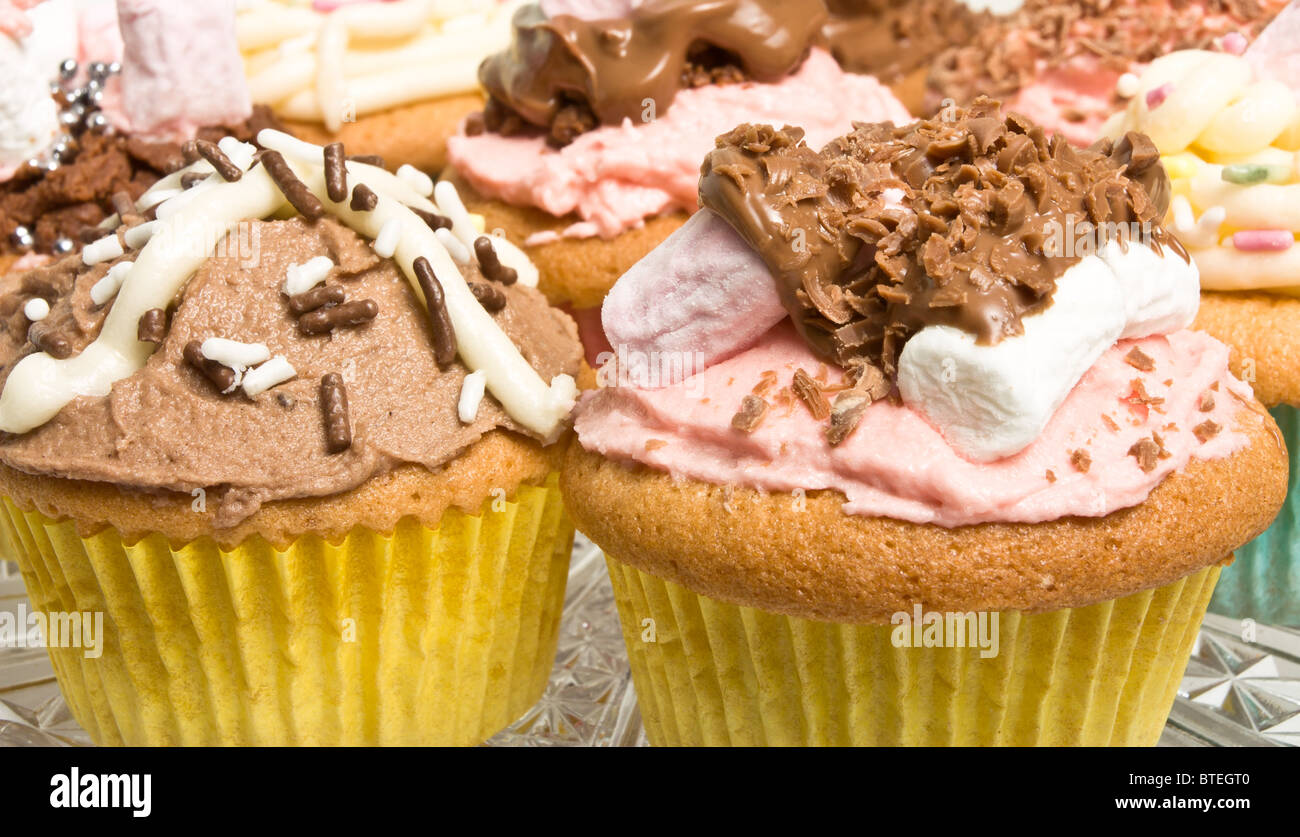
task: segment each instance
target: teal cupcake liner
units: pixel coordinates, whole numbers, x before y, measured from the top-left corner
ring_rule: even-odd
[[[1210,611],[1221,615],[1275,625],[1300,627],[1300,408],[1285,405],[1269,410],[1283,433],[1290,456],[1288,494],[1284,507],[1272,526],[1252,542],[1237,550],[1235,562],[1223,571],[1209,607]]]

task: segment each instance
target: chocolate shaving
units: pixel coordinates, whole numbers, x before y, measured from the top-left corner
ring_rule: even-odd
[[[1132,388],[1132,392],[1125,400],[1134,405],[1144,405],[1148,406],[1164,404],[1164,398],[1148,394],[1144,382],[1140,379],[1133,379],[1130,383]]]
[[[513,285],[517,280],[517,271],[502,264],[492,244],[491,238],[487,236],[479,236],[474,243],[474,251],[478,261],[481,272],[485,278],[506,285]]]
[[[272,150],[265,150],[260,159],[268,174],[279,188],[289,202],[301,215],[309,220],[314,221],[322,217],[325,211],[321,202],[296,175],[288,165],[280,153]]]
[[[752,389],[752,394],[763,396],[777,383],[778,378],[777,373],[773,370],[765,370],[760,376],[758,381]]]
[[[413,269],[425,298],[425,302],[429,315],[433,339],[435,359],[440,368],[445,368],[454,360],[456,353],[456,335],[446,307],[443,289],[427,259],[421,255],[414,260]]]
[[[1151,372],[1155,369],[1154,361],[1140,349],[1140,347],[1134,346],[1127,354],[1124,359],[1131,366],[1143,372]]]
[[[233,389],[236,379],[234,370],[216,361],[209,359],[202,353],[200,341],[195,340],[187,343],[183,349],[183,357],[186,362],[209,380],[218,392],[224,394]]]
[[[1128,454],[1136,459],[1139,466],[1143,472],[1148,473],[1154,470],[1163,448],[1152,438],[1143,437],[1130,447]]]
[[[352,441],[347,396],[343,378],[337,373],[329,373],[322,376],[320,384],[320,402],[325,430],[327,451],[332,454],[339,453],[350,448]]]
[[[1205,391],[1200,396],[1198,400],[1198,410],[1201,412],[1209,412],[1213,410],[1215,406],[1215,399],[1213,393],[1209,391]]]
[[[327,305],[336,305],[345,301],[345,293],[342,287],[334,285],[319,285],[305,292],[289,297],[288,304],[290,310],[296,317],[314,311]]]
[[[1070,461],[1072,466],[1081,473],[1087,473],[1090,469],[1092,462],[1090,454],[1084,449],[1076,449],[1070,453]]]
[[[357,326],[375,319],[379,310],[378,305],[372,298],[359,301],[352,301],[318,308],[302,315],[298,319],[298,328],[303,334],[312,335],[327,333],[336,328]]]
[[[137,327],[137,341],[158,344],[162,342],[166,332],[166,312],[160,308],[152,308],[143,313],[139,319]]]
[[[731,426],[742,433],[752,433],[762,421],[767,412],[769,405],[763,398],[750,394],[743,397],[740,410],[732,417]]]
[[[323,150],[324,170],[327,195],[336,203],[342,203],[348,196],[346,161],[343,142],[335,142],[326,145]]]
[[[792,383],[792,389],[797,397],[803,402],[815,420],[820,421],[824,420],[830,416],[830,405],[818,384],[801,368],[796,370]]]
[[[1045,473],[1046,480],[1050,483],[1054,483],[1057,481],[1057,477],[1053,470],[1049,469]]]
[[[1102,422],[1106,425],[1109,430],[1113,431],[1117,431],[1120,429],[1118,423],[1108,414],[1102,414],[1101,417]]]
[[[1212,420],[1206,420],[1193,428],[1193,432],[1199,442],[1204,443],[1218,435],[1222,430],[1222,426]]]
[[[65,359],[71,356],[72,348],[67,338],[55,331],[52,326],[41,321],[32,324],[28,330],[28,339],[39,350],[57,359]]]
[[[830,425],[826,431],[826,438],[831,446],[836,446],[845,440],[855,429],[866,409],[874,400],[867,390],[855,387],[840,393],[836,398],[830,412]]]
[[[495,312],[505,308],[507,301],[504,292],[494,285],[486,282],[470,282],[469,287],[476,300],[489,312]]]
[[[228,182],[234,182],[241,179],[243,172],[216,144],[206,140],[199,139],[195,141],[196,149],[201,156],[211,164],[221,178]]]
[[[366,212],[371,211],[376,207],[378,200],[376,193],[363,183],[358,183],[353,189],[349,206],[351,210],[358,212]]]

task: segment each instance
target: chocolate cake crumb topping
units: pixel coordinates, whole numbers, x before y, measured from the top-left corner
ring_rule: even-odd
[[[1110,150],[1077,150],[1015,114],[1002,115],[996,102],[981,98],[967,110],[949,108],[937,118],[898,128],[888,123],[862,124],[817,152],[806,146],[800,128],[744,125],[721,137],[701,168],[700,203],[719,214],[758,252],[774,275],[796,328],[818,354],[843,366],[867,360],[893,380],[902,346],[925,325],[942,324],[962,328],[986,345],[1023,332],[1021,318],[1049,306],[1057,278],[1083,257],[1063,245],[1063,236],[1087,235],[1103,223],[1146,224],[1157,247],[1169,247],[1186,259],[1181,246],[1159,226],[1160,211],[1142,186],[1125,174],[1142,140],[1132,140]]]
[[[743,397],[740,410],[734,415],[731,421],[731,426],[738,431],[745,433],[752,433],[762,421],[767,412],[769,405],[763,398],[750,394]]]

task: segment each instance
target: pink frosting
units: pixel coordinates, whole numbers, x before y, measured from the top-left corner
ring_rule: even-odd
[[[1021,113],[1052,133],[1058,133],[1077,146],[1088,146],[1098,138],[1105,120],[1115,109],[1114,91],[1121,73],[1104,65],[1093,55],[1079,57],[1060,67],[1050,69],[1044,61],[1034,81],[1024,86],[1006,102],[1006,109]]]
[[[490,133],[450,138],[448,150],[451,163],[479,192],[512,204],[536,206],[557,217],[575,212],[584,220],[566,233],[576,237],[598,235],[608,238],[643,224],[645,218],[673,210],[695,211],[700,161],[714,146],[715,137],[745,122],[804,127],[809,145],[817,148],[851,129],[852,121],[911,121],[910,115],[889,90],[870,77],[845,73],[828,53],[815,48],[797,72],[775,84],[712,85],[679,92],[668,110],[647,123],[603,127],[585,134],[561,150],[550,149],[541,137],[505,137]]]
[[[855,432],[835,448],[824,440],[825,423],[816,422],[800,401],[779,396],[798,368],[835,383],[841,373],[817,360],[786,320],[756,346],[683,382],[659,390],[612,385],[584,397],[575,425],[582,446],[612,459],[636,462],[683,477],[718,485],[738,485],[773,491],[834,489],[846,495],[846,513],[952,526],[991,522],[1039,522],[1069,516],[1100,516],[1142,502],[1159,482],[1191,460],[1224,457],[1246,444],[1244,435],[1233,430],[1234,418],[1252,390],[1228,372],[1228,348],[1207,335],[1186,330],[1117,344],[1085,375],[1035,442],[1018,454],[993,463],[977,464],[960,457],[925,419],[908,408],[881,401],[869,406]],[[765,372],[776,372],[776,383],[767,390],[768,413],[755,431],[747,435],[731,428],[731,418]],[[1145,473],[1128,451],[1137,440],[1158,432],[1169,455]],[[1135,344],[1154,361],[1154,371],[1145,374],[1123,360]],[[1141,380],[1148,395],[1165,399],[1151,407],[1132,402],[1135,378]],[[1209,419],[1224,429],[1202,444],[1192,430]],[[1072,451],[1086,450],[1092,463],[1085,473],[1071,465]],[[1199,411],[1200,396],[1217,384],[1212,411]],[[601,378],[618,383],[608,367]],[[1102,416],[1108,416],[1119,429],[1111,430]]]

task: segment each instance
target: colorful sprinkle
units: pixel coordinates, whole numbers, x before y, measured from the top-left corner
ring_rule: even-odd
[[[1222,179],[1227,182],[1242,185],[1265,183],[1285,184],[1289,181],[1291,173],[1291,167],[1278,165],[1249,163],[1247,164],[1237,164],[1225,166],[1222,170]]]
[[[1170,81],[1165,83],[1147,92],[1146,97],[1147,108],[1153,110],[1161,105],[1168,97],[1175,87]]]

